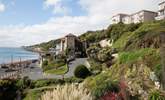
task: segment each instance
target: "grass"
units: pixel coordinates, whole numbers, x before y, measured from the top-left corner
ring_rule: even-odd
[[[66,73],[68,71],[68,67],[66,63],[64,66],[58,67],[56,70],[56,68],[49,70],[45,71],[45,73],[54,74],[58,75],[62,75]]]
[[[23,100],[38,100],[38,99],[41,95],[42,94],[42,90],[35,90],[31,91],[28,91],[27,95],[26,96]]]
[[[47,66],[43,66],[44,71],[51,70],[56,68],[56,69],[66,64],[63,62],[49,62]]]
[[[156,49],[146,48],[145,49],[135,50],[137,51],[125,52],[119,53],[119,62],[122,64],[130,63],[136,61],[140,59],[145,59],[146,57],[146,59],[151,57],[152,59],[152,57],[156,59],[160,59],[160,57],[159,53]],[[150,58],[149,60],[151,60]]]
[[[129,39],[134,33],[132,32],[127,32],[123,34],[113,45],[114,48],[120,49],[124,48]]]

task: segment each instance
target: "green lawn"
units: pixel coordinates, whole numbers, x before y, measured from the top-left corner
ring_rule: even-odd
[[[44,86],[46,87],[36,88],[27,90],[27,94],[26,95],[23,99],[24,100],[38,100],[42,94],[45,90],[53,89],[57,86]]]
[[[61,75],[65,74],[68,70],[68,67],[66,63],[65,65],[60,67],[57,69],[56,68],[49,70],[45,71],[45,73],[52,74]]]

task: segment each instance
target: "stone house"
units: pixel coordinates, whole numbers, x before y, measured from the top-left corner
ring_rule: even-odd
[[[56,43],[55,54],[57,55],[62,54],[66,54],[67,52],[67,55],[71,56],[69,57],[73,57],[84,56],[85,54],[85,50],[87,47],[87,43],[84,41],[80,41],[80,39],[76,36],[70,33],[71,34],[66,35],[65,37],[61,38],[59,43],[57,45]]]

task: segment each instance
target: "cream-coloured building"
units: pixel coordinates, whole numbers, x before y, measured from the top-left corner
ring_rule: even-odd
[[[145,10],[141,10],[141,11],[128,15],[129,14],[119,14],[117,15],[112,17],[112,23],[115,24],[120,23],[118,22],[123,22],[125,24],[135,23],[146,22],[154,20],[157,15],[157,13],[152,11]]]
[[[158,7],[159,11],[158,9],[158,16],[154,19],[159,20],[165,19],[165,1],[164,1],[160,3],[159,3]]]
[[[129,15],[126,14],[118,14],[116,15],[111,18],[111,22],[114,24],[116,24],[122,22],[123,18],[124,18]]]
[[[138,23],[143,22],[147,22],[155,20],[155,18],[157,15],[157,13],[152,11],[145,10],[141,10],[141,11],[135,13],[130,16],[131,18],[131,23]]]

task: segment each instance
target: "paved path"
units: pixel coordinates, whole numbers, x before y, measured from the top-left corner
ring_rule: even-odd
[[[40,68],[38,64],[31,64],[30,67],[32,68],[28,68],[24,69],[22,77],[23,76],[27,76],[31,79],[33,80],[42,79],[51,79],[55,78],[60,79],[64,77],[62,76],[64,75],[57,75],[53,74],[45,75],[43,72],[42,68]],[[69,69],[69,70],[64,76],[66,78],[68,78],[74,76],[74,71],[77,66],[81,64],[83,64],[89,67],[89,64],[87,62],[87,58],[78,58],[73,61],[68,65]]]
[[[87,58],[78,58],[74,61],[70,62],[69,67],[68,65],[69,69],[68,73],[65,74],[65,77],[70,77],[74,76],[74,70],[75,70],[77,66],[82,64],[88,67],[89,67],[88,63],[87,62]]]

